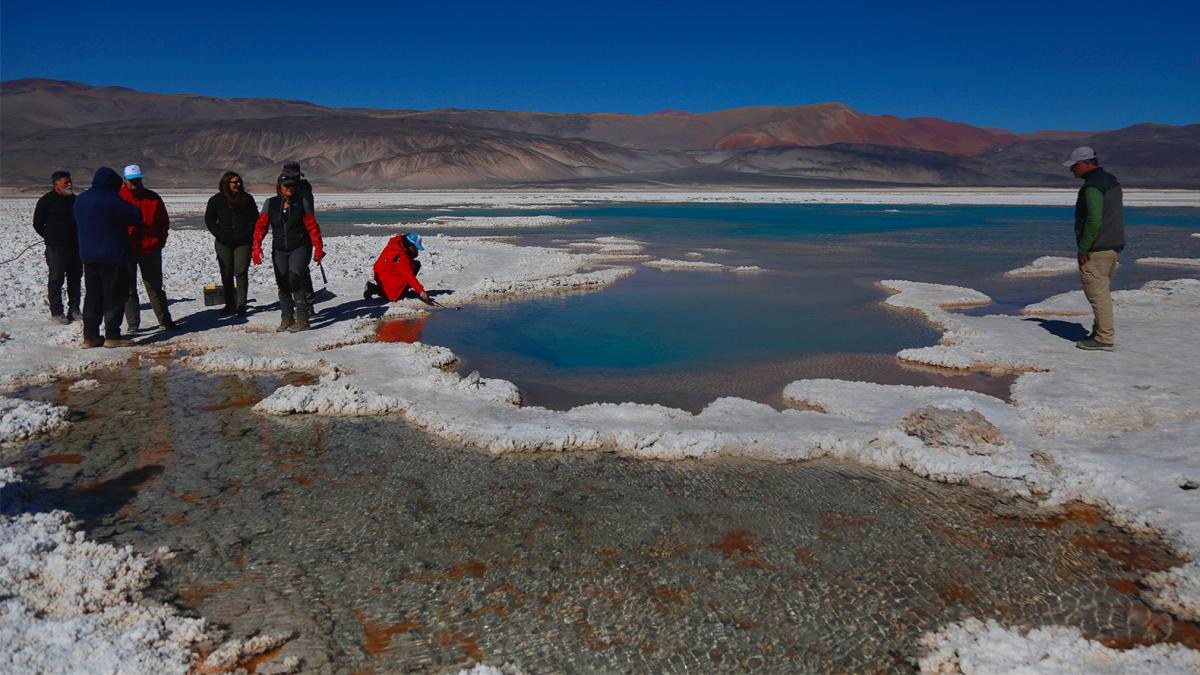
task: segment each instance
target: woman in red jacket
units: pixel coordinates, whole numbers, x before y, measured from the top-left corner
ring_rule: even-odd
[[[364,299],[369,300],[376,294],[394,303],[403,297],[407,289],[411,288],[421,300],[427,304],[431,302],[427,293],[416,277],[422,265],[417,259],[420,250],[424,250],[419,233],[413,232],[391,238],[373,266],[374,280],[367,282],[364,291]]]
[[[268,199],[256,223],[252,248],[252,260],[255,265],[262,263],[262,243],[269,226],[273,237],[272,256],[282,317],[277,331],[301,332],[309,328],[305,290],[310,282],[309,259],[319,263],[324,257],[323,244],[318,223],[297,193],[296,177],[285,175],[279,177],[276,196]]]

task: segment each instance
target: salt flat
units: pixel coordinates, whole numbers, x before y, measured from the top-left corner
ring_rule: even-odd
[[[1027,316],[965,316],[947,308],[986,305],[991,299],[974,289],[882,279],[891,308],[918,313],[944,330],[941,345],[901,351],[902,360],[939,367],[1020,372],[1011,403],[969,391],[827,380],[801,380],[786,387],[785,397],[806,409],[779,410],[743,399],[719,398],[699,414],[641,404],[593,404],[562,412],[520,405],[519,391],[509,382],[446,370],[456,357],[442,346],[373,342],[375,320],[427,311],[416,301],[354,309],[341,321],[301,334],[274,334],[275,312],[253,314],[246,324],[187,332],[131,350],[78,350],[79,324],[55,327],[43,317],[44,265],[37,249],[0,269],[0,387],[79,373],[155,350],[188,349],[187,364],[208,371],[308,370],[321,377],[315,384],[282,387],[255,407],[261,414],[398,415],[432,433],[496,453],[598,450],[650,458],[741,456],[781,462],[831,456],[1028,497],[1051,507],[1076,499],[1103,507],[1119,524],[1161,532],[1193,561],[1200,553],[1200,452],[1200,404],[1193,384],[1200,376],[1193,340],[1200,327],[1200,279],[1182,278],[1115,293],[1119,335],[1115,353],[1082,352],[1044,328],[1036,317],[1076,317],[1086,305],[1079,290],[1027,307]],[[601,288],[634,270],[625,266],[584,273],[595,255],[452,237],[430,237],[422,279],[432,288],[453,289],[438,299],[450,306],[496,296]],[[388,195],[330,195],[322,206],[481,205],[515,207],[602,200],[786,203],[972,203],[1071,204],[1074,192],[939,191],[880,193],[652,193],[561,195],[427,193]],[[1034,659],[1052,643],[1058,657],[1103,653],[1104,647],[1053,628],[1030,634],[965,623],[930,638],[928,669],[955,672],[976,657],[987,659],[999,630],[1015,663]],[[214,275],[210,238],[202,231],[173,232],[163,260],[168,295],[181,299],[172,310],[182,322],[203,309],[198,288]],[[2,602],[9,634],[0,656],[24,659],[32,642],[80,636],[92,629],[39,612],[43,590],[24,583],[22,592]],[[354,299],[387,235],[330,238],[326,265],[336,306]],[[97,546],[74,552],[69,531],[19,515],[5,517],[3,541],[29,541],[3,562],[29,570],[39,536],[62,555],[128,559],[128,553]],[[1182,618],[1200,619],[1200,567],[1195,562],[1145,579],[1143,599]],[[909,432],[913,414],[931,410],[961,416],[976,412],[998,433],[986,443],[924,438]],[[161,666],[170,671],[201,642],[194,625],[175,622],[169,611],[157,606],[137,621],[158,621],[164,642],[180,647]],[[1196,654],[1178,646],[1129,651],[1123,666],[1165,670],[1194,667]],[[14,404],[5,408],[6,421],[26,435],[62,424],[61,414]],[[103,608],[126,607],[145,578],[139,563],[130,563],[130,589],[93,607],[75,606],[74,621],[94,621]],[[1129,205],[1200,206],[1196,192],[1129,191]],[[25,229],[34,200],[6,199],[0,202],[0,224]],[[261,305],[274,299],[274,285],[268,266],[253,267],[250,289]],[[172,213],[185,213],[208,196],[171,195],[167,200]],[[11,258],[34,236],[0,240],[0,259]],[[117,623],[110,647],[124,659],[125,635]],[[163,651],[162,642],[146,641],[145,649]]]
[[[961,205],[966,204],[1072,206],[1077,192],[1072,189],[1014,189],[1010,188],[978,189],[947,188],[941,189],[898,189],[883,190],[725,191],[533,192],[506,191],[498,192],[445,191],[367,192],[322,192],[314,195],[320,209],[383,208],[387,207],[528,209],[598,202],[799,204]],[[1167,190],[1127,189],[1124,193],[1126,206],[1164,207],[1169,206],[1200,207],[1200,190]],[[172,215],[202,215],[212,191],[161,190]],[[4,197],[20,202],[28,197]],[[257,194],[260,203],[268,195]]]

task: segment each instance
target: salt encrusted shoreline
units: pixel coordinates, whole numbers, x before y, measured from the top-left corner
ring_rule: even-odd
[[[980,394],[943,388],[892,386],[830,380],[804,380],[787,386],[785,397],[809,409],[781,411],[737,398],[721,398],[697,415],[649,404],[594,404],[563,412],[520,406],[516,388],[506,381],[446,371],[454,356],[441,347],[370,342],[375,317],[422,311],[415,301],[366,308],[332,325],[297,335],[267,333],[277,315],[256,314],[244,325],[215,327],[170,339],[167,345],[186,345],[197,353],[186,361],[201,370],[304,369],[322,375],[317,384],[279,389],[256,407],[265,413],[397,414],[435,434],[496,452],[607,450],[642,457],[668,458],[737,455],[783,461],[832,455],[884,468],[902,468],[938,480],[967,483],[1032,498],[1051,506],[1077,499],[1100,505],[1126,526],[1163,532],[1189,557],[1200,553],[1200,506],[1186,499],[1200,476],[1200,460],[1187,444],[1200,436],[1200,406],[1191,383],[1200,375],[1190,340],[1200,326],[1200,281],[1180,278],[1114,294],[1120,323],[1117,353],[1082,353],[1028,316],[971,317],[947,311],[948,307],[988,304],[990,298],[971,289],[900,281],[880,282],[895,293],[885,301],[889,306],[920,313],[945,331],[939,346],[901,351],[901,359],[927,365],[1019,371],[1012,404]],[[449,305],[500,295],[603,286],[633,271],[627,267],[580,274],[596,257],[446,237],[431,237],[424,277],[432,288],[454,289],[438,298]],[[0,384],[84,370],[130,357],[129,350],[75,350],[73,327],[49,326],[41,315],[41,260],[28,254],[20,263],[0,268],[0,319],[11,338],[0,345]],[[352,301],[385,237],[339,237],[329,242],[332,299],[323,308]],[[206,234],[177,232],[167,247],[167,288],[171,297],[190,296],[214,266]],[[1181,617],[1196,616],[1200,603],[1196,562],[1146,578],[1145,600]],[[987,443],[924,436],[912,423],[920,413],[980,418],[996,431]],[[1029,306],[1025,312],[1040,316],[1071,316],[1087,305],[1079,291]],[[958,640],[957,659],[980,652],[987,644],[969,640],[972,629],[951,626],[943,632]],[[269,270],[254,269],[251,285],[261,304],[271,301]],[[1043,634],[1013,635],[1009,642],[1035,655],[1044,645]],[[1160,647],[1164,664],[1195,656],[1179,647]],[[202,309],[194,297],[176,304],[177,320]],[[5,199],[4,224],[13,226],[20,218]],[[12,239],[0,243],[0,257],[20,248]],[[1095,643],[1075,641],[1062,649],[1095,650]],[[1045,628],[1058,640],[1065,629]],[[635,241],[596,242],[632,246]]]

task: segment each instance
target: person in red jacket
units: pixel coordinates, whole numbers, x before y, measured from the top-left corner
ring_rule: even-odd
[[[428,304],[432,301],[417,277],[422,264],[417,259],[420,250],[424,250],[420,235],[414,232],[391,238],[373,265],[374,281],[368,281],[364,290],[364,299],[369,300],[377,295],[393,302],[400,300],[410,287],[422,301]]]
[[[128,276],[129,290],[125,308],[125,321],[130,332],[140,328],[140,300],[137,287],[138,270],[158,323],[163,330],[172,331],[178,329],[170,315],[167,298],[163,288],[162,253],[169,231],[169,217],[161,196],[143,186],[144,174],[138,165],[127,165],[124,170],[124,184],[120,192],[121,198],[139,208],[142,215],[141,221],[128,229],[132,253]]]
[[[299,332],[309,329],[309,317],[305,294],[306,288],[310,285],[309,260],[320,262],[324,258],[323,243],[318,222],[298,194],[296,177],[281,174],[277,182],[277,195],[267,200],[256,223],[252,247],[252,260],[255,265],[262,264],[262,243],[269,227],[273,236],[272,257],[282,318],[277,331]]]

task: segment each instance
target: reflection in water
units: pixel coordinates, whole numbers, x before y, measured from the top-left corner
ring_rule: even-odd
[[[298,637],[279,653],[301,655],[312,672],[435,670],[477,661],[518,663],[536,672],[728,670],[824,671],[909,669],[919,634],[967,616],[992,617],[1017,625],[1068,624],[1117,646],[1168,640],[1200,647],[1197,626],[1151,610],[1138,597],[1140,576],[1180,562],[1160,542],[1130,536],[1083,507],[1052,515],[985,492],[829,460],[784,464],[743,461],[657,462],[594,454],[493,457],[434,439],[394,419],[271,418],[231,403],[267,394],[282,378],[210,377],[174,365],[162,376],[131,368],[114,372],[93,392],[33,389],[22,394],[68,404],[80,418],[65,435],[32,443],[5,457],[39,486],[48,504],[84,516],[94,537],[147,550],[164,544],[180,554],[165,565],[152,593],[245,634],[261,629],[295,629]],[[38,460],[74,453],[78,463]]]
[[[423,317],[418,319],[399,319],[383,321],[378,327],[376,334],[377,340],[381,342],[398,343],[411,343],[420,341],[423,328],[427,318]]]

